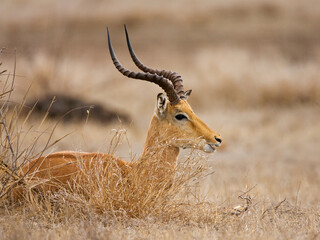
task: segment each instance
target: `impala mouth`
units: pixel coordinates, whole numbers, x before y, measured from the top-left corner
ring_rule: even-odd
[[[216,145],[214,144],[206,144],[204,147],[204,152],[209,153],[215,152],[216,148]]]

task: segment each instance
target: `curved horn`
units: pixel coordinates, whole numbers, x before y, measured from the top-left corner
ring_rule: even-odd
[[[147,73],[158,74],[156,75],[162,76],[168,79],[172,82],[173,85],[175,90],[179,96],[181,98],[185,98],[183,86],[183,81],[180,75],[179,75],[175,72],[170,71],[153,69],[148,67],[141,62],[138,58],[134,52],[134,51],[130,42],[129,36],[127,30],[126,25],[124,25],[126,36],[127,43],[130,54],[133,61],[138,68],[143,71]]]
[[[116,56],[112,47],[111,41],[110,38],[109,29],[107,28],[108,41],[109,51],[113,62],[115,66],[118,70],[120,72],[124,75],[130,78],[143,80],[147,81],[152,82],[160,86],[166,93],[168,97],[171,104],[172,105],[179,103],[180,99],[179,95],[176,92],[173,86],[170,82],[169,80],[162,76],[160,76],[154,73],[138,73],[125,69],[120,63],[116,57]]]

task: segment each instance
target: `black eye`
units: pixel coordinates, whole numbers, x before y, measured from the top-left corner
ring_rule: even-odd
[[[175,117],[176,119],[180,121],[180,120],[184,119],[188,119],[187,118],[184,114],[177,114]]]

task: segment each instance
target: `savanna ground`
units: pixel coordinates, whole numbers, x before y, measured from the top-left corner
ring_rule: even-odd
[[[83,99],[102,103],[130,114],[133,120],[126,126],[129,145],[124,137],[118,145],[116,155],[126,160],[137,159],[141,152],[159,88],[154,85],[122,77],[114,68],[107,52],[105,27],[109,26],[114,47],[121,62],[129,69],[135,69],[127,51],[123,23],[127,24],[132,43],[136,53],[145,64],[160,69],[171,69],[183,75],[185,89],[194,89],[189,101],[196,114],[223,137],[223,147],[203,161],[210,170],[188,182],[161,214],[150,212],[142,217],[131,217],[124,214],[96,213],[90,209],[90,201],[83,203],[60,202],[59,215],[52,208],[31,203],[14,209],[1,204],[0,223],[0,239],[246,239],[320,239],[320,123],[320,1],[259,1],[255,2],[231,0],[227,1],[80,1],[12,1],[2,0],[0,6],[0,47],[5,47],[0,54],[1,69],[13,73],[14,57],[16,48],[16,77],[10,106],[23,102],[27,90],[31,84],[26,99],[35,99],[47,94],[62,92]],[[44,152],[48,153],[61,150],[107,151],[114,128],[119,128],[120,124],[102,125],[90,120],[90,115],[87,121],[73,124],[60,122],[54,130],[50,143],[71,133]],[[21,137],[13,137],[14,152],[24,154],[23,149],[30,149],[29,157],[43,150],[57,121],[44,119],[34,114],[24,123],[25,116],[15,120],[14,132],[19,132]],[[11,159],[10,152],[2,147],[2,159],[7,162]],[[14,77],[1,74],[1,86]],[[6,142],[6,134],[1,124],[2,143]],[[16,114],[8,111],[7,122]],[[182,151],[181,158],[188,155],[189,151]]]

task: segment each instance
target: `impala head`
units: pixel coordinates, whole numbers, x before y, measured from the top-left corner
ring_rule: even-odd
[[[158,128],[162,135],[166,135],[166,139],[170,139],[173,141],[167,141],[172,145],[176,147],[183,148],[196,148],[208,153],[214,152],[216,148],[220,146],[222,141],[220,135],[215,132],[209,128],[206,124],[197,117],[188,103],[187,99],[191,92],[191,90],[185,92],[185,97],[179,101],[179,103],[172,105],[169,101],[167,97],[162,93],[158,94],[157,99],[157,103],[155,111],[155,116],[159,122]]]
[[[125,25],[125,30],[128,48],[132,59],[138,68],[144,72],[138,72],[138,73],[130,71],[124,68],[117,59],[112,47],[109,32],[107,28],[108,38],[108,44],[111,57],[116,68],[124,75],[130,78],[143,80],[155,83],[165,91],[166,95],[162,93],[158,94],[157,99],[157,103],[155,113],[155,118],[157,122],[158,132],[161,133],[171,139],[170,144],[176,147],[183,148],[195,148],[210,153],[215,151],[216,147],[220,146],[222,141],[220,135],[212,130],[196,116],[187,101],[187,100],[191,93],[191,90],[185,91],[184,90],[181,76],[174,72],[170,71],[152,69],[142,64],[135,54],[132,48],[127,31],[126,26]]]

